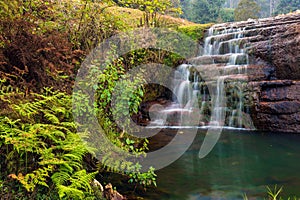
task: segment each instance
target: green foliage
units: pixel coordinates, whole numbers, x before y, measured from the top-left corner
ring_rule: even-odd
[[[248,198],[246,194],[243,194],[243,200],[248,200]]]
[[[137,76],[131,77],[125,74],[125,67],[123,58],[114,59],[114,49],[113,47],[109,55],[111,61],[106,62],[98,77],[98,84],[96,92],[96,107],[95,107],[99,123],[106,135],[113,144],[124,150],[132,153],[138,156],[143,156],[145,151],[147,148],[148,140],[146,139],[142,140],[138,138],[134,137],[129,134],[133,131],[130,127],[130,115],[137,112],[140,103],[144,94],[144,90],[142,86],[144,79],[142,78],[142,74],[134,74]],[[142,184],[146,187],[151,184],[155,184],[155,178],[149,175],[155,171],[151,168],[149,172],[141,173],[139,165],[134,165],[134,163],[124,160],[115,159],[111,152],[106,149],[102,149],[105,155],[100,162],[99,166],[99,170],[115,172],[130,176],[136,176],[135,182]],[[140,59],[134,57],[140,57],[133,52],[132,52],[131,63],[130,61],[131,67],[135,66],[135,61]],[[96,69],[99,64],[99,60],[93,60],[92,65]],[[122,121],[123,126],[118,128],[116,121]],[[113,99],[115,103],[112,104]]]
[[[38,0],[25,1],[23,0],[0,0],[0,18],[11,18],[9,19],[24,17],[28,17],[28,19],[32,19],[37,18],[42,16],[44,17],[48,17],[51,12],[51,10],[49,13],[49,10],[45,9],[45,6],[49,6],[51,2],[50,0],[42,0],[44,1]]]
[[[225,0],[224,5],[225,8],[232,8],[230,9],[236,8],[239,2],[239,0]]]
[[[138,164],[136,164],[137,173],[132,173],[128,176],[130,176],[129,182],[131,183],[135,182],[145,186],[149,186],[152,185],[157,186],[156,183],[156,174],[154,172],[155,169],[152,167],[150,167],[149,171],[144,173],[140,173],[139,170],[142,167]]]
[[[87,173],[84,168],[83,157],[92,151],[82,140],[80,136],[85,133],[76,133],[76,126],[72,120],[71,109],[71,97],[61,92],[54,92],[47,88],[43,94],[32,94],[24,100],[24,93],[16,93],[16,91],[8,86],[1,85],[0,100],[4,102],[9,101],[10,97],[14,97],[14,102],[10,101],[10,106],[11,112],[10,116],[0,116],[0,152],[7,152],[0,155],[1,163],[1,172],[6,172],[6,174],[1,174],[1,178],[8,177],[18,181],[27,192],[32,193],[36,199],[39,199],[42,193],[49,192],[57,194],[60,199],[93,199],[94,192],[91,183],[97,172]],[[135,177],[134,181],[147,186],[151,184],[155,184],[155,175],[152,169],[145,173],[140,173],[138,169],[131,163],[118,163],[124,166],[124,171],[126,175]],[[147,149],[146,141],[140,149],[136,148],[137,141],[127,138],[123,140],[119,140],[119,144],[127,144],[124,148],[129,151],[140,152]],[[9,180],[4,181],[0,183],[7,189]],[[108,133],[118,135],[117,129],[113,129]],[[111,66],[106,70],[112,72],[115,68]],[[106,168],[105,171],[114,171],[114,167],[110,169]],[[116,141],[119,139],[111,135]],[[18,95],[18,101],[14,96]],[[106,131],[112,128],[107,127]],[[115,169],[119,167],[117,163]]]
[[[274,13],[274,9],[278,6],[279,0],[255,0],[255,1],[261,8],[260,12],[259,13],[259,17],[262,18],[268,17],[273,15]],[[226,8],[235,9],[240,1],[241,0],[225,0],[224,8]]]
[[[105,38],[109,37],[115,33],[118,30],[124,29],[123,25],[120,19],[110,15],[104,11],[115,4],[108,0],[100,3],[89,0],[71,1],[32,0],[31,1],[15,0],[0,0],[0,18],[9,19],[22,19],[31,22],[33,22],[38,26],[32,30],[32,33],[41,34],[45,33],[45,32],[54,30],[68,33],[69,39],[73,44],[75,48],[79,48],[83,50],[88,50],[94,47]]]
[[[184,34],[185,34],[191,38],[195,40],[200,40],[204,38],[204,31],[209,28],[213,24],[198,24],[196,25],[179,26],[178,28],[178,31]]]
[[[277,6],[274,4],[277,4],[278,0],[256,0],[256,2],[260,7],[261,8],[259,13],[259,17],[262,18],[270,17],[274,11],[274,8]]]
[[[78,3],[66,1],[63,7],[61,8],[65,14],[63,20],[66,21],[66,26],[67,30],[70,34],[70,38],[74,45],[83,49],[88,50],[94,47],[99,44],[102,40],[111,36],[118,30],[124,29],[121,19],[105,12],[107,8],[115,5],[107,1],[107,3],[102,3],[91,1],[85,1],[78,1]],[[74,24],[74,19],[76,20]]]
[[[125,75],[121,76],[122,80],[119,81],[114,93],[115,97],[114,101],[115,100],[116,104],[113,105],[112,112],[115,121],[122,122],[123,127],[120,127],[123,131],[128,132],[135,131],[130,129],[130,122],[131,120],[130,115],[131,115],[138,112],[138,106],[139,106],[142,99],[144,93],[142,85],[144,82],[142,76],[142,74],[138,74],[133,78],[134,77],[129,77]]]
[[[123,31],[143,25],[156,27],[161,26],[177,26],[181,24],[188,24],[188,22],[175,18],[163,16],[165,14],[173,15],[180,14],[181,10],[179,6],[179,2],[169,0],[159,1],[140,1],[127,0],[119,1],[119,4],[132,8],[136,8],[140,10],[119,7],[109,0],[102,1],[82,0],[61,1],[41,0],[33,0],[29,1],[15,0],[0,0],[0,18],[20,19],[35,23],[36,27],[32,29],[32,33],[37,34],[42,34],[53,31],[59,31],[68,35],[69,39],[73,44],[73,48],[88,51],[93,48],[105,39],[115,34],[119,31]]]
[[[20,7],[20,1],[14,0],[1,0],[0,3],[0,17],[5,18],[12,18],[14,17],[22,14],[22,7]]]
[[[206,23],[217,22],[219,17],[220,11],[224,2],[224,0],[199,0],[195,1],[189,0],[184,1],[184,2],[182,6],[183,12],[183,17],[194,22],[204,24]]]
[[[300,0],[280,0],[279,3],[280,4],[276,7],[275,12],[276,15],[281,14],[285,14],[296,11],[296,10],[300,9]]]
[[[111,62],[107,62],[98,78],[99,80],[97,90],[97,107],[96,107],[101,126],[106,130],[106,123],[110,124],[109,125],[109,131],[113,130],[114,131],[119,132],[115,125],[115,128],[111,127],[114,121],[118,121],[123,118],[127,118],[132,114],[138,112],[138,107],[142,99],[143,94],[144,94],[142,85],[144,81],[141,74],[138,74],[134,77],[128,77],[125,73],[123,58],[119,58]],[[112,100],[113,94],[115,98],[113,101],[117,103],[112,106]],[[134,65],[135,60],[133,57],[131,60],[131,65]],[[127,130],[125,125],[125,127],[121,127],[124,132],[132,130]],[[111,53],[111,58],[115,57],[114,56],[114,49]],[[98,67],[97,61],[92,64]],[[126,122],[127,125],[130,122]],[[116,133],[111,134],[115,135]]]
[[[51,176],[51,178],[56,185],[58,189],[58,193],[60,198],[62,199],[66,197],[68,198],[72,197],[74,199],[83,199],[88,197],[92,195],[93,190],[91,186],[91,182],[94,178],[97,172],[92,173],[88,173],[84,170],[77,171],[71,175],[68,171],[70,170],[66,168],[64,170],[62,169]]]
[[[91,151],[81,139],[78,132],[76,134],[76,125],[72,122],[71,107],[71,97],[61,92],[54,92],[47,88],[44,94],[32,94],[29,100],[21,99],[17,102],[10,104],[13,112],[13,118],[5,116],[0,116],[0,142],[2,150],[11,148],[12,152],[8,152],[4,155],[4,162],[7,165],[1,165],[1,172],[6,171],[7,175],[11,178],[19,181],[28,192],[33,192],[42,187],[46,190],[55,186],[55,190],[59,194],[60,198],[67,198],[80,199],[88,197],[92,195],[92,190],[90,184],[96,173],[88,173],[84,170],[83,163],[83,157]],[[1,100],[7,100],[2,96]]]
[[[279,194],[281,193],[283,188],[281,186],[278,190],[277,188],[277,185],[275,185],[273,192],[272,190],[268,185],[267,188],[267,192],[269,196],[269,199],[273,200],[277,200],[279,198]]]
[[[230,8],[223,8],[220,10],[219,19],[218,21],[221,22],[233,22],[234,20],[234,9]]]
[[[50,198],[49,192],[62,199],[80,199],[93,198],[90,182],[96,174],[85,171],[83,157],[91,151],[81,139],[80,134],[85,135],[85,133],[76,133],[76,125],[73,121],[71,111],[71,99],[69,95],[47,89],[41,94],[22,92],[18,89],[11,87],[1,80],[0,99],[1,103],[0,126],[0,146],[1,174],[1,185],[8,189],[14,183],[15,185],[11,191],[26,191],[30,198],[39,199]],[[35,25],[28,27],[29,36],[44,36],[48,34],[65,33],[72,45],[65,45],[62,49],[71,48],[84,50],[86,54],[92,48],[103,40],[118,32],[132,28],[123,22],[126,15],[109,12],[117,7],[111,1],[74,0],[70,1],[34,0],[29,1],[17,0],[0,0],[0,19],[16,21],[21,19]],[[116,125],[115,121],[137,112],[144,93],[142,72],[133,80],[124,72],[136,66],[150,60],[162,63],[173,64],[183,58],[165,51],[137,50],[119,59],[106,63],[104,71],[99,77],[99,83],[97,87],[97,103],[96,108],[100,124],[114,144],[129,152],[133,152],[138,156],[142,156],[147,149],[148,141],[135,138],[128,134],[130,130],[129,121],[125,121],[122,132]],[[178,2],[169,0],[157,1],[129,1],[123,1],[127,7],[139,8],[136,13],[141,20],[139,25],[158,26],[169,23],[175,26],[191,23],[181,20],[161,15],[165,14],[177,15],[181,12]],[[148,172],[141,173],[139,164],[135,164],[128,162],[118,162],[111,168],[101,168],[105,171],[114,171],[118,168],[124,169],[125,174],[130,178],[130,182],[134,182],[147,186],[155,183],[154,169],[150,168]],[[189,28],[180,26],[179,30],[196,39],[202,38],[204,27],[196,27]],[[121,82],[120,88],[121,94],[115,96],[118,103],[114,109],[111,109],[112,95],[116,90],[117,81]],[[74,61],[69,55],[62,53],[62,58],[70,65],[79,65],[78,60]],[[48,55],[47,45],[42,51],[38,51],[36,58],[43,54]],[[80,113],[93,113],[94,107],[87,110],[74,110]],[[101,162],[113,162],[108,154]],[[86,103],[86,99],[77,96],[79,102]],[[132,9],[126,8],[127,13],[133,13]],[[119,8],[121,14],[126,11]],[[34,73],[39,69],[33,67]],[[42,42],[44,37],[38,37]],[[16,32],[12,27],[11,32]],[[182,45],[178,39],[178,45]],[[190,45],[185,45],[188,49]]]
[[[244,21],[250,18],[255,19],[256,19],[260,16],[259,15],[261,9],[259,5],[254,1],[256,0],[241,0],[238,5],[234,12],[234,17],[235,21]]]

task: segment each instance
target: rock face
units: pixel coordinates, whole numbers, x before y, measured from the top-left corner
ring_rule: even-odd
[[[249,77],[250,81],[249,85],[252,89],[253,105],[251,114],[255,127],[260,130],[273,131],[300,133],[300,14],[292,14],[273,18],[265,19],[260,22],[262,29],[257,29],[257,34],[253,40],[249,44],[248,52],[250,56]]]
[[[255,104],[254,104],[252,112],[252,118],[255,124],[257,129],[275,131],[288,132],[292,132],[299,133],[300,129],[300,81],[282,80],[274,80],[272,81],[265,81],[251,82],[253,89],[254,95],[253,95]]]

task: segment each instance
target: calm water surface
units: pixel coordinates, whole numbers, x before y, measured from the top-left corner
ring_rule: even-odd
[[[260,133],[228,130],[223,132],[220,139],[212,151],[203,159],[198,158],[199,149],[205,134],[205,130],[199,130],[196,139],[187,152],[176,161],[167,167],[156,172],[158,176],[157,181],[158,187],[156,192],[147,193],[146,199],[173,200],[199,200],[222,199],[243,199],[243,194],[247,194],[248,199],[263,199],[267,194],[266,186],[274,187],[276,185],[284,187],[283,196],[295,196],[300,197],[300,135]],[[175,130],[171,131],[167,130],[161,135],[159,141],[156,137],[156,142],[152,142],[152,145],[159,145],[158,141],[165,142],[166,138],[162,137],[162,135],[173,135]]]

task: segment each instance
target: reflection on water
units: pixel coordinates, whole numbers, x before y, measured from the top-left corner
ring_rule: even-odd
[[[241,131],[227,130],[223,132],[219,141],[212,151],[204,159],[199,159],[198,154],[205,134],[205,130],[199,130],[197,137],[187,152],[179,159],[168,167],[157,171],[158,178],[157,180],[159,193],[163,194],[158,197],[153,193],[148,193],[146,199],[175,200],[184,200],[237,199],[243,199],[243,194],[247,194],[248,199],[263,199],[267,193],[266,187],[267,185],[272,187],[276,185],[284,187],[283,196],[296,196],[300,197],[300,135],[278,134],[265,134]],[[160,141],[168,141],[161,137],[166,134],[169,138],[174,132],[169,133],[165,131],[160,137]],[[153,145],[158,145],[156,137],[156,143],[152,142]]]

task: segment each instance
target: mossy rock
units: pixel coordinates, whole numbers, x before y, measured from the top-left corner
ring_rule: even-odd
[[[185,34],[195,40],[202,40],[204,37],[205,30],[206,30],[212,26],[213,24],[211,23],[209,24],[202,24],[186,25],[180,26],[178,27],[178,31],[184,34]]]

